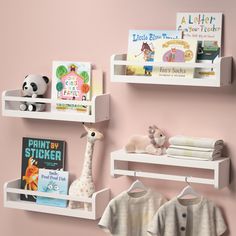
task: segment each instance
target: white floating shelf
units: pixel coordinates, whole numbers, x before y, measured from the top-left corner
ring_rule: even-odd
[[[147,164],[163,165],[170,166],[192,168],[210,170],[214,171],[214,178],[204,178],[194,177],[188,178],[189,182],[196,183],[212,185],[216,188],[223,188],[229,184],[229,180],[230,158],[224,158],[212,161],[191,160],[183,159],[185,160],[167,157],[166,155],[158,156],[147,154],[133,154],[127,153],[122,149],[111,153],[111,175],[114,177],[123,176],[121,175],[130,176],[145,177],[150,178],[167,180],[178,181],[185,181],[185,175],[177,175],[156,173],[150,172],[130,170],[129,169],[128,163],[131,162]]]
[[[102,215],[110,199],[110,190],[107,188],[94,193],[91,198],[81,197],[74,197],[67,195],[62,195],[50,193],[40,192],[36,191],[24,190],[20,188],[20,179],[6,182],[4,186],[4,207],[32,211],[60,215],[94,220],[99,219]],[[24,194],[37,196],[48,197],[59,199],[78,201],[80,202],[91,203],[91,210],[77,209],[64,208],[44,205],[39,205],[34,202],[24,201],[20,200],[20,194]]]
[[[126,60],[127,56],[126,54],[120,54],[118,55],[113,55],[111,58],[111,81],[114,82],[132,83],[141,84],[148,84],[171,85],[199,86],[214,87],[219,87],[231,84],[232,70],[232,57],[222,57],[215,63],[185,63],[155,62],[134,62]],[[210,68],[208,69],[214,68],[216,75],[210,78],[189,78],[167,77],[144,76],[126,75],[126,66],[128,65],[146,66],[163,67],[191,68]]]
[[[67,121],[83,122],[94,123],[109,120],[109,100],[110,94],[105,94],[93,96],[91,101],[83,101],[61,100],[56,100],[48,98],[27,98],[21,96],[21,89],[15,90],[4,91],[2,94],[2,116],[38,119],[56,120]],[[65,104],[70,104],[87,106],[91,113],[74,112],[70,111],[51,111],[51,106],[56,103]],[[46,103],[47,107],[46,111],[40,112],[21,111],[19,108],[21,102],[26,102],[24,101],[31,102],[37,102]]]

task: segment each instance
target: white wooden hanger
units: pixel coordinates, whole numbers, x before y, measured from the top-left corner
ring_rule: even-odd
[[[148,190],[146,186],[139,180],[137,178],[137,180],[133,182],[127,191],[129,193],[137,189],[140,189],[146,191]],[[134,176],[136,176],[136,172],[134,172]]]
[[[191,186],[189,182],[187,180],[188,177],[185,177],[185,182],[188,184],[181,192],[177,197],[179,199],[183,197],[188,195],[192,195],[196,197],[200,197],[200,194],[195,191]]]

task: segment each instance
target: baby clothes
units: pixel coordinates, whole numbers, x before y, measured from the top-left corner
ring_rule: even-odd
[[[224,144],[223,140],[206,138],[198,138],[183,136],[178,135],[178,136],[171,137],[169,140],[170,145],[166,152],[168,157],[172,157],[182,159],[189,159],[198,160],[211,161],[221,157]]]
[[[172,145],[183,146],[189,146],[193,147],[206,148],[217,149],[223,147],[224,143],[223,140],[219,139],[204,138],[192,137],[177,135],[178,136],[174,136],[169,139],[169,143]]]
[[[165,236],[219,236],[223,234],[226,230],[226,226],[220,210],[214,203],[202,197],[198,198],[192,199],[181,199],[175,198],[166,203],[158,210],[148,228],[148,232],[152,235]]]
[[[149,189],[146,191],[129,193],[125,191],[123,192],[113,199],[110,202],[105,210],[103,215],[99,223],[99,226],[108,230],[112,235],[117,236],[144,236],[149,235],[147,232],[147,228],[157,210],[158,210],[160,206],[166,202],[165,198],[160,194]]]

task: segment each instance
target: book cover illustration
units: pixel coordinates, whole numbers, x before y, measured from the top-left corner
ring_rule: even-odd
[[[38,191],[43,192],[49,193],[53,193],[67,195],[68,189],[68,181],[69,175],[67,171],[60,171],[44,169],[39,169],[38,184]],[[46,197],[42,197],[38,196],[36,202],[37,204],[61,207],[67,207],[67,200],[52,198]]]
[[[56,170],[60,170],[64,168],[65,141],[58,140],[42,139],[26,137],[23,137],[22,142],[22,155],[21,178],[21,189],[36,191],[38,188],[38,180],[39,168],[42,168]],[[36,201],[36,197],[29,195],[25,195],[21,194],[21,200],[32,201]]]
[[[85,101],[90,100],[91,80],[91,64],[87,62],[67,62],[53,61],[52,90],[52,98],[59,100],[68,100]],[[89,109],[85,106],[81,105],[63,104],[58,103],[52,106],[52,110],[61,111],[65,111],[84,112],[88,113]]]
[[[174,62],[193,63],[196,61],[197,43],[197,41],[195,40],[171,39],[173,40],[160,40],[156,41],[155,46],[156,49],[158,53],[155,54],[155,61],[160,62]],[[167,67],[161,66],[156,68],[155,68],[153,73],[156,73],[158,77],[163,77],[167,76],[170,77],[177,77],[186,78],[184,77],[192,78],[194,74],[194,70],[193,68],[171,67]]]
[[[178,31],[168,31],[152,30],[154,31],[148,30],[130,30],[129,33],[128,48],[127,59],[128,61],[147,62],[151,62],[155,61],[155,52],[156,50],[154,44],[157,40],[162,39],[177,39],[182,37],[182,32]],[[152,76],[153,66],[139,66],[131,65],[126,67],[126,74],[129,75],[145,75]]]
[[[176,29],[182,31],[184,39],[194,39],[198,40],[198,44],[197,59],[198,62],[207,63],[212,63],[216,61],[221,54],[222,42],[222,25],[223,13],[191,13],[177,13]],[[215,75],[214,69],[205,69],[201,68],[196,70],[196,77],[201,77],[199,78],[207,77]]]

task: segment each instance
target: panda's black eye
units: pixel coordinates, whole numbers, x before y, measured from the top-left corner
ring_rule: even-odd
[[[29,84],[32,86],[34,92],[37,91],[38,88],[36,84],[32,82],[32,83]]]
[[[164,135],[160,134],[160,138],[161,137]]]
[[[93,138],[95,136],[95,132],[92,132],[91,135]]]
[[[22,89],[24,89],[24,88],[27,83],[25,81],[22,86]]]

